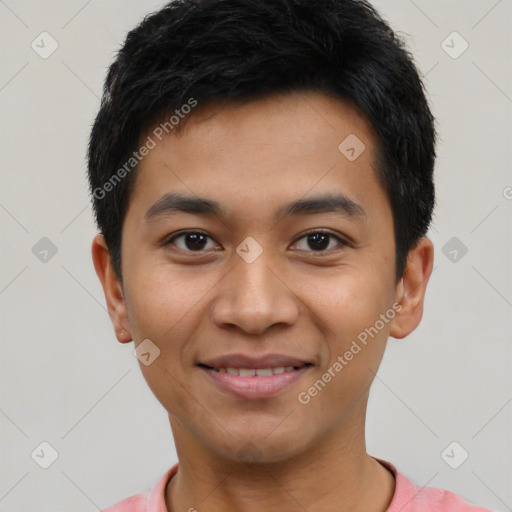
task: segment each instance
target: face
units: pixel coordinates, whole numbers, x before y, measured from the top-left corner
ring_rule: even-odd
[[[197,108],[182,134],[163,137],[141,162],[122,231],[123,290],[115,279],[99,236],[93,245],[93,255],[119,341],[134,341],[151,364],[139,363],[149,387],[168,412],[172,427],[211,453],[235,461],[250,446],[262,461],[283,461],[318,446],[327,439],[346,439],[363,431],[368,391],[383,355],[388,336],[404,337],[419,324],[427,276],[431,267],[431,246],[426,238],[411,256],[408,274],[396,284],[393,216],[385,190],[378,180],[374,161],[376,136],[368,122],[350,105],[315,92],[272,97],[241,106]]]

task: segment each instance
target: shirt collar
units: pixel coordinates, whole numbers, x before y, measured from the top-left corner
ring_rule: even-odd
[[[415,490],[413,485],[405,476],[398,472],[395,466],[390,462],[374,457],[372,457],[392,473],[395,479],[395,491],[391,502],[386,512],[398,512],[415,496]],[[176,474],[179,466],[179,461],[169,469],[164,474],[150,493],[146,505],[146,512],[173,512],[167,510],[165,500],[165,492],[167,485],[172,477]]]

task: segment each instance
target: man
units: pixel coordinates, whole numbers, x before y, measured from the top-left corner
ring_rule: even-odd
[[[426,236],[434,205],[435,126],[417,70],[400,40],[368,2],[353,0],[179,0],[150,15],[128,35],[107,76],[102,103],[90,137],[89,176],[99,234],[93,240],[92,255],[119,342],[134,342],[146,382],[168,413],[179,460],[150,491],[124,500],[107,511],[209,512],[296,511],[320,512],[484,511],[449,491],[416,487],[390,463],[367,454],[364,435],[367,399],[389,337],[404,338],[421,322],[425,292],[433,264],[433,244]]]

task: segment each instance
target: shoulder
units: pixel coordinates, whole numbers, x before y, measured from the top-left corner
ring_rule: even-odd
[[[448,490],[440,488],[434,488],[430,487],[422,488],[418,486],[413,486],[418,490],[415,499],[415,504],[419,512],[436,510],[434,511],[445,512],[453,511],[462,512],[494,512],[487,508],[484,508],[466,501],[460,496]]]
[[[119,502],[106,509],[102,509],[101,512],[145,512],[148,498],[148,493],[142,493],[126,498]]]
[[[167,512],[165,501],[165,489],[169,481],[177,472],[180,463],[177,463],[166,471],[150,492],[146,492],[134,495],[123,500],[106,509],[102,509],[101,512]]]
[[[395,492],[391,503],[386,512],[493,512],[492,510],[478,506],[468,502],[458,495],[446,489],[430,487],[423,487],[415,484],[404,475],[397,471],[396,467],[389,462],[381,459],[376,459],[389,470],[391,471],[395,478]]]

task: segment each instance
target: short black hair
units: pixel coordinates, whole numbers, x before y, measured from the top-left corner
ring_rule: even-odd
[[[423,85],[413,60],[404,43],[367,0],[175,0],[145,17],[139,25],[129,32],[108,70],[99,111],[92,127],[88,149],[88,176],[96,221],[109,249],[112,265],[121,282],[121,233],[139,159],[138,148],[142,134],[154,123],[167,117],[168,121],[161,126],[168,132],[179,134],[194,112],[185,117],[181,113],[190,111],[193,105],[217,101],[240,104],[280,93],[307,91],[324,93],[349,103],[360,111],[371,124],[378,137],[375,159],[378,177],[388,195],[393,215],[396,252],[396,282],[405,273],[408,253],[427,232],[435,204],[433,176],[435,157],[436,130]]]

